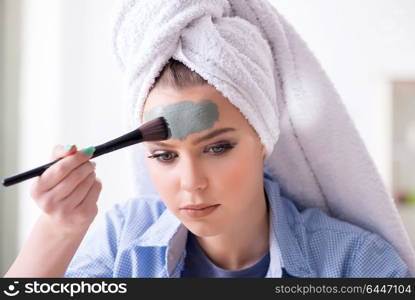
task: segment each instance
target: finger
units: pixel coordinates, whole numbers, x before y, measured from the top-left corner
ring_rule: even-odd
[[[51,166],[40,176],[39,182],[39,192],[46,192],[52,188],[60,182],[70,173],[76,168],[87,161],[92,157],[92,153],[87,155],[83,154],[81,151],[77,151],[77,152],[73,154],[63,158]]]
[[[66,213],[70,211],[80,204],[86,197],[86,196],[91,188],[95,182],[96,177],[96,173],[92,171],[85,179],[65,198],[61,201],[62,205],[61,207],[62,211]]]
[[[86,215],[96,215],[98,210],[97,203],[98,198],[100,193],[102,189],[102,182],[97,177],[96,180],[84,199],[75,209],[82,213]]]
[[[52,161],[53,161],[61,157],[65,157],[77,152],[77,148],[76,145],[69,145],[63,146],[59,144],[58,144],[56,145],[55,145],[52,151],[52,155],[51,157]],[[41,194],[44,190],[49,188],[49,186],[43,187],[42,186],[42,185],[44,181],[43,179],[45,176],[42,177],[42,181],[40,181],[41,177],[42,176],[39,176],[35,178],[33,184],[32,182],[31,190],[30,194],[33,199],[35,199],[39,198]],[[46,170],[42,175],[46,172],[48,171]]]
[[[87,178],[90,174],[94,172],[95,168],[95,162],[88,161],[83,163],[83,164],[76,168],[63,180],[46,192],[48,194],[47,198],[52,199],[55,201],[61,201],[78,188],[78,185]]]
[[[98,199],[102,189],[102,183],[100,179],[96,177],[94,183],[91,188],[88,192],[84,199],[75,209],[78,209],[83,211],[90,212],[95,210]]]
[[[59,145],[55,145],[52,152],[52,155],[51,159],[54,160],[58,159],[59,158],[68,156],[77,152],[77,148],[76,145],[65,145],[65,146],[58,144]]]
[[[94,173],[94,167],[91,162],[84,162],[86,163],[75,170],[70,176],[74,176],[61,182],[53,188],[48,191],[44,192],[39,196],[33,198],[37,199],[37,204],[47,213],[51,213],[55,211],[55,210],[59,210],[59,206],[62,206],[63,199],[67,197],[71,193],[89,174]],[[74,187],[68,188],[68,185],[74,185]]]

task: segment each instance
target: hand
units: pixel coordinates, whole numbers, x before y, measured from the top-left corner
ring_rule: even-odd
[[[53,151],[52,157],[53,161],[60,157],[64,157],[62,159],[51,166],[40,176],[36,178],[31,188],[31,196],[42,210],[51,225],[63,230],[73,232],[77,232],[86,228],[91,224],[98,212],[97,201],[102,188],[100,180],[96,178],[95,169],[95,162],[89,161],[93,154],[85,155],[74,146],[66,152],[61,145],[56,145]]]

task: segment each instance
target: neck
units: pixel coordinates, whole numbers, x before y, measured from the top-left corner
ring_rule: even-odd
[[[242,220],[251,220],[247,222],[244,221],[232,227],[227,231],[220,235],[209,237],[197,237],[199,244],[210,259],[218,266],[224,269],[231,270],[243,269],[252,265],[260,259],[269,249],[269,221],[268,206],[264,191],[262,192],[257,206],[253,214],[250,211],[248,216]]]

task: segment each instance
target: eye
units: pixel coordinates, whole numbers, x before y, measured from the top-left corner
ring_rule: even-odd
[[[171,152],[164,152],[160,153],[156,153],[149,156],[147,157],[150,158],[158,158],[156,159],[162,162],[171,162],[177,155]]]
[[[206,147],[203,151],[204,153],[208,153],[213,155],[214,156],[222,155],[223,154],[233,148],[237,144],[235,143],[232,144],[228,142],[223,142],[221,143],[217,143],[213,145]],[[166,151],[162,152],[159,152],[155,151],[152,155],[147,156],[147,157],[152,159],[156,158],[159,162],[167,164],[168,163],[173,163],[174,159],[175,158],[179,156],[175,153]]]
[[[229,143],[221,143],[223,144],[218,144],[208,147],[206,152],[209,152],[213,154],[214,155],[220,155],[220,154],[228,151],[234,147],[234,145],[232,145]]]

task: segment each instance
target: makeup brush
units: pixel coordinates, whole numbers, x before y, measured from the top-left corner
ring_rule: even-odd
[[[156,141],[165,140],[170,137],[170,132],[167,121],[162,117],[158,117],[143,124],[139,128],[117,138],[100,145],[95,146],[95,150],[91,159],[104,154],[135,144],[146,141]],[[60,158],[49,163],[28,171],[3,179],[3,186],[9,186],[40,175],[53,164],[62,159]]]

